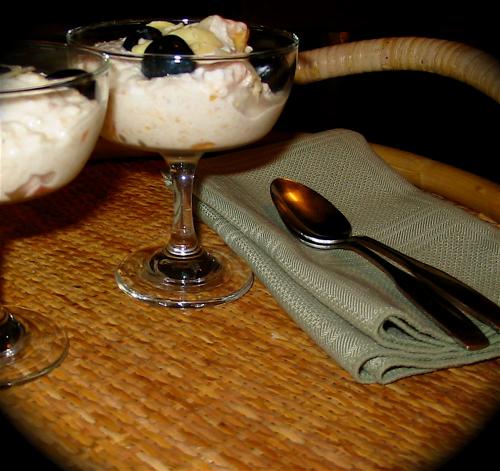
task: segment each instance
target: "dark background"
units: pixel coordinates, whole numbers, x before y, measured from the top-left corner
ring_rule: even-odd
[[[378,72],[332,79],[314,84],[295,86],[277,128],[286,131],[305,131],[314,132],[334,128],[349,128],[362,133],[369,141],[396,147],[456,166],[500,183],[497,161],[500,149],[498,134],[500,122],[500,105],[469,86],[444,77],[414,72]],[[444,2],[401,2],[396,6],[386,2],[326,1],[309,0],[299,4],[282,1],[224,1],[161,2],[153,5],[91,0],[79,3],[59,2],[31,2],[30,6],[10,4],[0,35],[2,41],[7,37],[31,38],[64,41],[64,32],[69,28],[90,22],[119,18],[204,16],[215,13],[252,23],[259,23],[287,29],[297,33],[301,41],[300,49],[305,50],[323,46],[338,40],[340,32],[346,32],[349,40],[411,35],[448,39],[467,43],[500,58],[500,29],[497,15],[493,11],[495,2],[452,3]],[[56,470],[54,465],[32,449],[6,418],[0,415],[0,436],[2,450],[18,450],[13,461],[3,452],[2,465],[17,464],[20,468]],[[497,436],[499,417],[494,415],[478,436],[460,451],[441,469],[446,471],[473,464],[475,469],[494,460],[494,449],[488,448],[487,441]]]

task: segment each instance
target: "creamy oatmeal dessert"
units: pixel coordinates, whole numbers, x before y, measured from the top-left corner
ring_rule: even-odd
[[[98,48],[112,55],[112,71],[108,112],[102,134],[107,139],[124,144],[154,150],[183,152],[218,150],[239,146],[255,141],[265,135],[277,120],[287,99],[289,90],[276,89],[262,79],[248,54],[252,50],[247,43],[249,30],[246,24],[213,15],[195,23],[156,21],[140,26],[134,34],[116,40],[97,43]],[[195,55],[191,58],[176,58],[174,54]],[[152,54],[169,54],[164,56]]]
[[[4,92],[1,97],[0,110],[1,141],[0,156],[0,202],[14,202],[18,200],[31,198],[65,185],[77,175],[90,155],[101,130],[105,109],[105,101],[94,99],[95,83],[90,79],[86,82],[82,82],[81,87],[53,86],[56,80],[72,73],[78,75],[84,71],[71,71],[50,77],[29,68],[9,67],[3,66],[0,72],[0,91]]]

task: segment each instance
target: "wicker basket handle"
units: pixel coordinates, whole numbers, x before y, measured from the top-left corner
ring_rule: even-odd
[[[299,53],[299,59],[295,79],[296,83],[305,84],[330,78],[367,72],[395,70],[409,70],[431,72],[464,82],[479,90],[500,103],[500,63],[492,56],[476,48],[457,42],[445,40],[419,37],[400,37],[398,38],[386,38],[357,41],[329,46]]]
[[[458,80],[470,85],[500,103],[500,62],[485,52],[461,43],[445,40],[414,37],[401,37],[367,40],[339,44],[299,53],[299,59],[295,79],[296,83],[305,84],[331,78],[367,72],[398,70],[409,70],[430,72]],[[500,223],[500,186],[493,182],[444,164],[407,153],[374,144],[377,153],[415,185],[427,191],[437,193],[486,215]]]

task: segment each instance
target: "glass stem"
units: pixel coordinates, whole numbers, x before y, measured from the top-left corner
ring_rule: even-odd
[[[174,194],[173,219],[170,238],[166,248],[168,253],[176,257],[190,257],[198,255],[201,250],[196,233],[194,225],[193,212],[193,204],[192,200],[194,177],[201,154],[196,154],[191,156],[173,157],[166,155],[163,156],[169,168],[170,175],[172,180]]]

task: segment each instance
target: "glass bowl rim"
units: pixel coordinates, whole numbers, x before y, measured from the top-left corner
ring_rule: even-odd
[[[114,57],[123,59],[136,60],[140,60],[147,56],[169,58],[175,59],[184,58],[197,61],[227,61],[252,58],[252,57],[281,54],[297,51],[299,44],[299,37],[294,33],[286,30],[258,24],[247,24],[249,29],[261,29],[285,36],[290,40],[290,44],[272,49],[267,49],[259,51],[253,51],[246,53],[238,53],[227,55],[207,55],[185,54],[164,54],[156,53],[134,54],[130,52],[121,52],[105,50],[94,46],[86,45],[76,41],[73,42],[77,47],[100,52],[105,54],[112,58]],[[190,24],[201,21],[203,18],[192,17],[188,18],[167,18],[147,17],[145,18],[127,18],[123,19],[102,21],[79,26],[69,29],[66,33],[66,39],[69,44],[73,43],[71,37],[86,30],[95,30],[108,26],[114,26],[140,24],[145,24],[154,21],[166,21]]]
[[[82,74],[58,79],[51,79],[50,83],[18,88],[0,88],[0,97],[8,96],[16,94],[33,93],[42,92],[62,87],[66,87],[101,75],[109,69],[110,65],[109,55],[100,51],[74,45],[52,41],[36,40],[14,40],[8,44],[19,47],[28,46],[35,48],[47,48],[78,52],[91,55],[103,61],[94,71],[90,72],[86,71]]]

